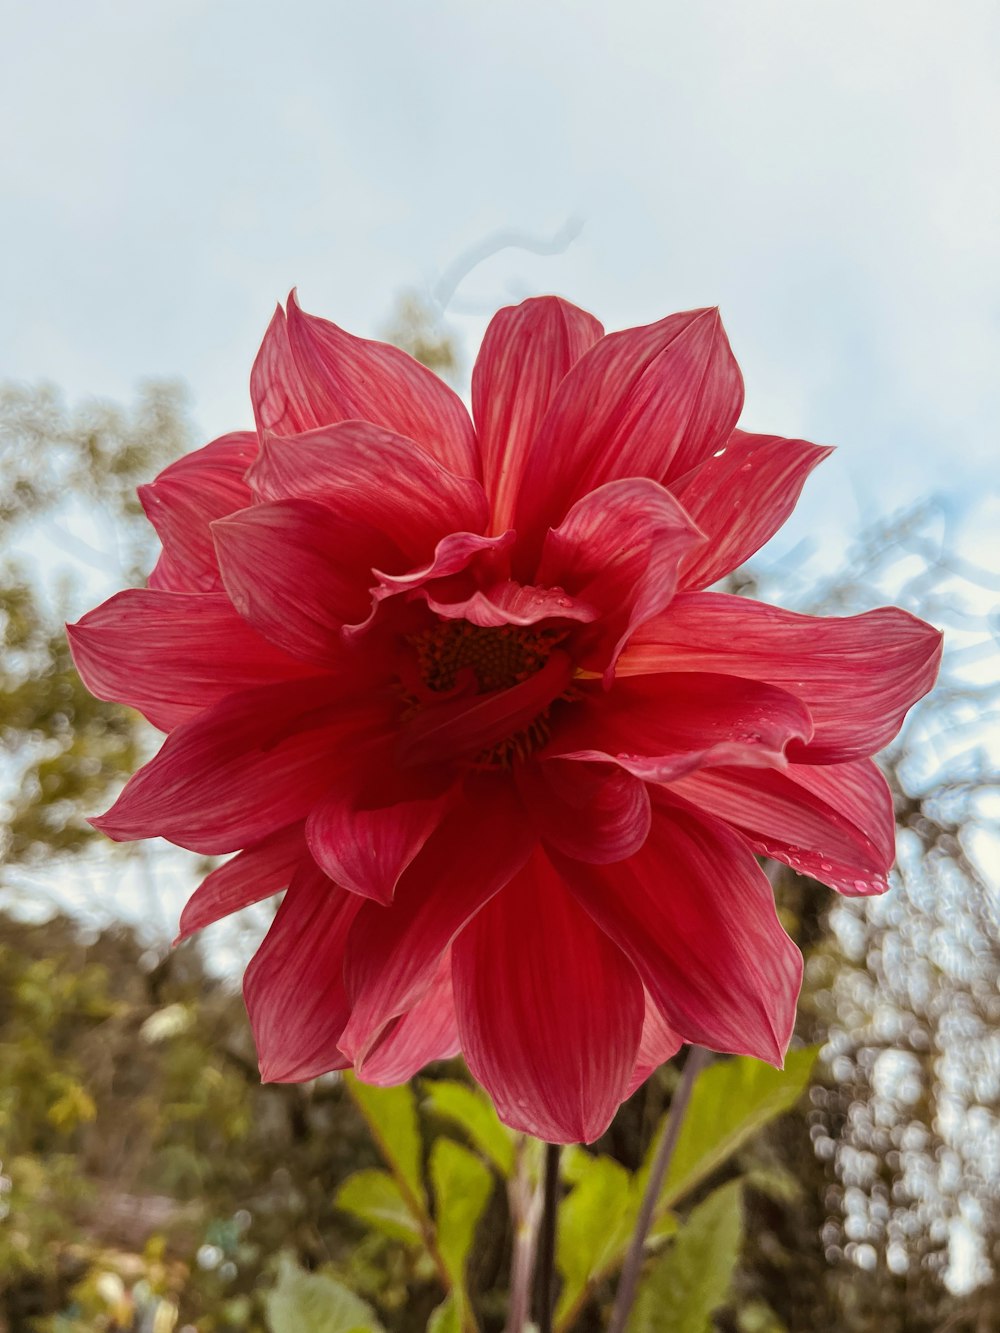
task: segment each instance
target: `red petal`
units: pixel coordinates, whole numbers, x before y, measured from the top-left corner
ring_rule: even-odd
[[[801,954],[779,924],[770,884],[743,839],[721,823],[668,805],[656,795],[652,830],[642,850],[629,860],[596,870],[580,862],[558,858],[559,871],[596,921],[631,958],[648,991],[670,1025],[684,1040],[720,1051],[749,1055],[780,1065],[792,1031],[802,971]]]
[[[517,530],[540,542],[546,528],[564,516],[573,502],[610,480],[644,476],[663,483],[679,476],[717,450],[731,434],[743,404],[743,383],[716,310],[698,310],[674,315],[655,324],[608,335],[581,357],[563,380],[535,440],[523,471],[517,507]]]
[[[405,1083],[429,1063],[456,1055],[460,1048],[452,990],[451,961],[450,953],[446,953],[441,960],[436,977],[423,997],[404,1015],[390,1025],[385,1034],[357,1070],[358,1076],[366,1083],[383,1086]]]
[[[195,891],[182,911],[175,945],[204,927],[286,888],[301,863],[309,859],[300,822],[280,830],[236,855],[224,865],[211,872]]]
[[[427,560],[442,537],[456,531],[481,531],[486,523],[489,505],[478,481],[450,474],[413,441],[366,422],[347,421],[289,439],[266,438],[248,480],[256,493],[265,500],[311,498],[323,501],[341,519],[371,527],[386,534],[411,562]]]
[[[646,1007],[641,1039],[636,1064],[626,1095],[630,1096],[659,1068],[674,1056],[683,1044],[682,1040],[666,1022],[656,1005],[646,992]]]
[[[492,503],[492,532],[501,533],[511,526],[522,473],[532,442],[560,383],[574,363],[603,335],[603,328],[593,316],[560,298],[548,296],[526,300],[517,306],[501,309],[493,318],[485,334],[472,376],[472,406],[483,459],[484,485]]]
[[[244,979],[244,996],[258,1052],[263,1082],[301,1082],[350,1064],[337,1045],[349,1012],[343,981],[344,942],[362,900],[333,884],[307,858],[293,880],[269,931],[247,969]]]
[[[892,796],[884,777],[869,759],[828,766],[791,764],[784,772],[738,769],[705,769],[680,780],[670,788],[698,807],[736,827],[750,839],[755,851],[786,863],[850,896],[878,894],[888,887],[885,877],[895,855],[895,828]]]
[[[457,476],[479,476],[479,460],[471,421],[459,397],[431,372],[398,348],[353,336],[328,321],[303,313],[292,294],[288,300],[284,331],[276,315],[253,369],[250,386],[261,432],[294,433],[351,419],[375,423],[413,440]]]
[[[618,674],[703,671],[729,673],[782,686],[798,695],[809,706],[816,732],[808,746],[792,746],[788,757],[799,762],[827,764],[868,757],[887,744],[897,733],[907,710],[934,685],[939,663],[942,637],[936,629],[898,608],[884,608],[845,618],[817,617],[798,614],[744,598],[715,593],[678,594],[666,614],[639,628],[618,661]]]
[[[325,666],[342,652],[341,626],[364,622],[371,612],[373,565],[400,558],[386,537],[366,526],[347,523],[318,501],[303,499],[257,504],[213,525],[220,566],[226,589],[240,615],[269,640],[301,660]]]
[[[681,589],[707,587],[743,563],[768,541],[791,514],[808,474],[833,451],[798,439],[748,434],[738,430],[733,433],[723,453],[708,458],[670,487],[697,527],[708,536],[708,541],[687,555],[680,579]]]
[[[544,544],[538,577],[541,584],[561,586],[582,602],[592,604],[603,613],[600,642],[594,661],[605,670],[605,684],[612,683],[617,655],[633,628],[665,608],[674,594],[680,561],[704,539],[672,495],[657,483],[643,478],[611,482],[576,503],[558,528],[549,531]]]
[[[467,620],[482,627],[497,627],[505,625],[529,626],[544,620],[562,619],[586,623],[595,620],[599,614],[596,608],[569,596],[561,589],[521,585],[509,579],[474,590],[470,595],[465,588],[457,600],[448,600],[456,595],[456,590],[445,587],[427,588],[423,594],[429,608],[445,618]]]
[[[578,682],[577,688],[582,697],[567,711],[545,752],[546,756],[613,761],[646,781],[667,782],[708,764],[782,765],[787,745],[812,734],[808,710],[795,695],[760,682],[703,673],[676,673],[618,679],[609,693]]]
[[[349,940],[345,979],[354,1007],[341,1047],[358,1063],[373,1049],[387,1023],[412,1008],[428,988],[443,954],[471,917],[522,867],[535,840],[508,778],[485,776],[468,783],[462,800],[432,836],[400,880],[391,906],[363,902]]]
[[[136,589],[118,594],[66,629],[75,663],[88,689],[99,698],[124,703],[141,711],[154,725],[165,731],[189,720],[230,693],[265,683],[301,678],[314,672],[260,636],[238,616],[225,594],[185,594]]]
[[[644,1012],[643,990],[634,966],[570,895],[548,859],[539,851],[503,891],[489,901],[459,936],[453,950],[454,993],[463,1053],[474,1076],[491,1094],[500,1116],[511,1127],[555,1143],[591,1142],[603,1133],[626,1095],[639,1044]]]
[[[235,432],[187,455],[165,469],[152,484],[138,488],[140,500],[163,545],[163,553],[149,580],[150,587],[168,591],[206,592],[222,588],[210,527],[214,520],[249,505],[252,496],[244,477],[257,452],[257,439],[251,432]]]
[[[427,586],[438,582],[437,591],[446,592],[450,585],[444,581],[457,574],[467,574],[471,580],[477,572],[476,566],[481,564],[491,571],[497,559],[513,545],[514,533],[510,532],[492,538],[470,533],[456,532],[445,537],[437,544],[433,557],[422,566],[400,574],[390,574],[378,569],[374,571],[376,583],[372,591],[376,606],[383,600],[403,594],[419,594],[429,599],[433,593]],[[467,600],[476,583],[465,582],[463,586],[462,597]],[[357,632],[362,632],[368,627],[369,621],[357,627]]]
[[[647,836],[650,824],[650,802],[645,783],[616,767],[553,759],[517,765],[514,772],[522,800],[544,842],[569,856],[595,863],[604,863],[625,859],[639,849]]]
[[[388,727],[391,704],[377,692],[358,700],[344,697],[344,684],[331,675],[288,684],[270,685],[233,694],[192,721],[177,727],[167,738],[156,757],[134,775],[111,810],[91,823],[118,841],[159,836],[201,853],[218,854],[244,847],[303,817],[337,779],[339,768],[349,763],[360,743]]]
[[[310,852],[325,873],[348,890],[383,903],[390,903],[398,880],[442,820],[448,803],[446,798],[403,802],[376,809],[358,808],[347,791],[336,791],[320,801],[309,816],[306,832]]]

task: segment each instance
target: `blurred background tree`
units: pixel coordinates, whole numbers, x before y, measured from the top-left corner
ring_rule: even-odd
[[[96,404],[70,412],[51,388],[0,390],[0,509],[7,538],[0,577],[4,654],[0,685],[5,913],[0,918],[0,1324],[7,1333],[79,1333],[93,1329],[264,1329],[263,1299],[283,1247],[308,1268],[328,1267],[374,1303],[387,1328],[422,1330],[438,1296],[406,1245],[363,1233],[332,1203],[338,1182],[376,1156],[339,1078],[300,1087],[261,1087],[236,982],[267,912],[170,952],[171,920],[204,863],[170,849],[116,847],[91,833],[85,821],[156,745],[155,733],[132,711],[92,699],[74,675],[60,624],[120,586],[142,581],[156,547],[133,488],[195,443],[178,387],[147,385],[130,411]],[[894,600],[948,630],[950,654],[941,688],[917,708],[883,763],[898,802],[900,861],[887,898],[848,902],[784,868],[769,866],[787,923],[808,956],[798,1035],[825,1043],[809,1097],[741,1155],[740,1169],[751,1174],[745,1244],[730,1306],[715,1323],[736,1333],[976,1331],[1000,1328],[1000,1042],[996,900],[981,868],[997,855],[988,829],[997,812],[995,638],[991,607],[1000,579],[950,559],[943,512],[933,503],[868,529],[818,588],[798,557],[740,572],[732,589],[802,610],[844,614]],[[388,325],[390,336],[442,374],[456,376],[460,359],[432,301],[408,294]],[[667,1068],[634,1097],[598,1148],[634,1168],[673,1083]],[[507,1226],[497,1213],[474,1267],[480,1293],[506,1271]],[[133,923],[115,919],[127,895]],[[579,1327],[601,1327],[593,1307]]]

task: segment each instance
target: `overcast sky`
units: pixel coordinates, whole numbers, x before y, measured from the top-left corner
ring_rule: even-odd
[[[207,437],[248,423],[247,371],[275,301],[297,284],[303,305],[363,334],[379,330],[400,287],[431,290],[460,255],[510,228],[544,239],[578,218],[583,230],[563,254],[545,257],[504,249],[475,269],[460,287],[449,318],[471,361],[488,309],[534,291],[558,290],[618,328],[694,305],[719,304],[748,382],[746,426],[840,445],[813,484],[794,533],[947,487],[959,510],[974,504],[979,538],[1000,522],[994,475],[1000,454],[1000,171],[1000,5],[971,0],[949,5],[912,0],[657,0],[647,3],[438,0],[309,0],[277,6],[253,0],[42,1],[1,0],[0,105],[4,243],[0,260],[0,378],[53,379],[70,393],[127,398],[141,376],[181,376],[191,388],[196,419]]]

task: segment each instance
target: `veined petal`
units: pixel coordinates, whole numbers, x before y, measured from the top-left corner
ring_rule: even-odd
[[[346,936],[362,900],[331,882],[307,857],[292,882],[267,935],[245,972],[243,990],[264,1082],[300,1082],[349,1065],[337,1044],[349,1013],[343,981],[343,960]]]
[[[802,972],[802,956],[779,924],[770,884],[745,841],[721,822],[669,805],[663,796],[655,793],[652,831],[642,849],[629,860],[599,869],[561,857],[556,859],[558,870],[597,923],[628,955],[669,1026],[686,1041],[719,1051],[754,1056],[780,1066],[792,1032]]]
[[[604,1132],[626,1094],[639,1046],[645,1005],[637,969],[577,902],[544,854],[537,851],[522,871],[478,913],[456,940],[453,951],[454,994],[463,1053],[474,1077],[489,1091],[501,1118],[512,1127],[555,1143],[591,1142]]]
[[[597,608],[584,601],[568,596],[563,589],[521,585],[509,579],[468,592],[467,588],[455,589],[447,586],[429,587],[422,593],[430,609],[447,619],[463,619],[482,627],[497,627],[505,625],[528,626],[543,620],[564,620],[588,623],[599,617]]]
[[[666,483],[684,473],[718,449],[730,435],[743,405],[743,383],[716,309],[682,312],[651,325],[608,335],[586,352],[563,379],[536,437],[523,470],[514,526],[538,544],[552,521],[559,522],[574,502],[608,481],[642,476]]]
[[[365,621],[371,612],[374,565],[401,559],[390,539],[367,525],[348,523],[315,499],[299,499],[257,504],[212,525],[225,588],[240,615],[269,640],[303,661],[326,666],[342,652],[341,626]]]
[[[407,1081],[431,1062],[449,1058],[459,1053],[460,1046],[452,990],[452,969],[450,953],[446,953],[442,958],[436,975],[429,988],[413,1008],[389,1025],[375,1047],[355,1071],[364,1082],[380,1086],[399,1084]]]
[[[260,432],[294,433],[347,420],[368,421],[410,438],[457,476],[479,476],[480,466],[472,423],[458,396],[435,375],[399,348],[353,336],[330,322],[304,313],[290,294],[283,329],[278,315],[272,322],[251,376],[251,389]]]
[[[338,790],[327,795],[314,807],[307,821],[306,834],[310,852],[324,872],[348,890],[384,904],[391,902],[398,880],[444,817],[449,802],[446,795],[432,799],[404,801],[380,808],[359,808],[349,790]]]
[[[133,776],[111,809],[91,823],[117,842],[158,835],[197,852],[216,855],[242,848],[306,816],[314,803],[328,790],[361,743],[387,729],[391,703],[377,690],[361,698],[345,698],[343,682],[330,675],[302,680],[291,690],[285,682],[235,693],[170,733],[157,755]]]
[[[791,514],[806,479],[814,467],[834,451],[802,440],[751,434],[735,430],[722,453],[709,457],[671,485],[671,490],[698,528],[707,535],[708,540],[685,556],[679,582],[680,589],[705,588],[739,566],[763,546]]]
[[[775,858],[851,897],[882,893],[888,887],[886,877],[895,855],[895,828],[892,796],[884,776],[870,759],[826,766],[792,764],[782,772],[757,769],[705,769],[682,778],[670,787],[697,808],[726,821],[745,835],[757,853]]]
[[[544,843],[569,856],[599,864],[625,859],[642,846],[650,828],[650,800],[645,784],[619,767],[552,759],[517,765],[515,776],[523,802]]]
[[[595,664],[604,669],[605,685],[611,685],[617,656],[633,628],[665,608],[674,594],[681,562],[704,538],[672,495],[657,483],[645,478],[609,482],[576,503],[558,528],[549,531],[544,543],[538,577],[542,584],[558,584],[583,603],[594,605],[602,612],[601,637],[595,648]]]
[[[385,533],[411,562],[427,560],[442,537],[457,531],[482,531],[488,518],[488,504],[481,484],[469,477],[455,477],[413,441],[366,421],[347,421],[286,439],[266,437],[247,479],[258,497],[268,501],[304,498],[320,499],[341,519],[371,527]]]
[[[404,873],[389,907],[363,900],[349,940],[345,979],[354,1008],[341,1045],[358,1065],[374,1049],[386,1025],[412,1008],[430,986],[443,955],[472,916],[520,869],[529,856],[535,841],[509,778],[485,775],[466,784],[464,795]]]
[[[163,552],[148,581],[151,588],[179,592],[205,592],[222,588],[210,527],[214,520],[249,505],[252,497],[244,477],[257,452],[257,438],[252,432],[233,432],[189,454],[164,469],[153,483],[138,488],[139,499],[163,546]]]
[[[668,1024],[657,1006],[646,991],[646,1006],[641,1039],[635,1067],[625,1096],[630,1096],[659,1068],[675,1055],[683,1043],[682,1039]]]
[[[98,698],[122,703],[140,710],[153,725],[167,732],[235,691],[271,682],[297,680],[315,672],[257,634],[237,613],[224,593],[188,594],[138,589],[122,591],[66,629],[75,664],[88,689]]]
[[[524,465],[533,440],[560,383],[572,366],[604,334],[601,324],[591,315],[559,297],[546,296],[527,300],[516,306],[503,308],[493,317],[487,330],[472,375],[472,407],[483,460],[484,486],[490,498],[493,518],[490,531],[499,534],[511,526]]]
[[[793,692],[807,704],[816,729],[810,744],[791,746],[788,757],[798,762],[828,764],[869,757],[894,738],[908,709],[934,685],[940,659],[942,636],[933,627],[902,610],[888,607],[845,618],[807,616],[739,597],[716,593],[678,593],[667,612],[639,628],[618,660],[618,676],[658,672],[720,672],[768,682]]]
[[[242,851],[207,876],[191,896],[181,914],[175,945],[204,927],[286,888],[302,862],[309,860],[301,822],[281,829]]]
[[[646,781],[668,782],[705,765],[733,764],[784,766],[786,749],[794,742],[811,736],[811,722],[807,708],[795,695],[762,682],[705,673],[674,673],[619,679],[607,694],[588,682],[575,685],[581,697],[562,719],[543,755],[613,762]]]

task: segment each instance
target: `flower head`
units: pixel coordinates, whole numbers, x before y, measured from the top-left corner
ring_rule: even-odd
[[[371,1083],[402,1082],[429,1061],[461,1051],[509,1124],[555,1141],[594,1140],[632,1089],[685,1041],[781,1063],[791,1033],[801,974],[801,956],[780,925],[758,854],[777,858],[849,895],[881,892],[894,855],[892,799],[872,759],[935,678],[941,637],[926,624],[892,607],[841,619],[812,618],[706,589],[755,552],[786,519],[823,447],[737,430],[743,384],[716,311],[698,310],[606,336],[594,317],[551,296],[499,311],[488,329],[472,380],[472,418],[450,388],[404,354],[302,313],[293,297],[271,322],[250,378],[257,431],[228,435],[171,465],[140,496],[164,546],[147,588],[120,593],[69,629],[77,666],[93,692],[138,707],[168,738],[96,825],[117,840],[159,835],[202,854],[238,853],[200,885],[181,916],[182,937],[247,904],[287,889],[272,926],[246,973],[245,992],[265,1079],[300,1080],[349,1065]]]

